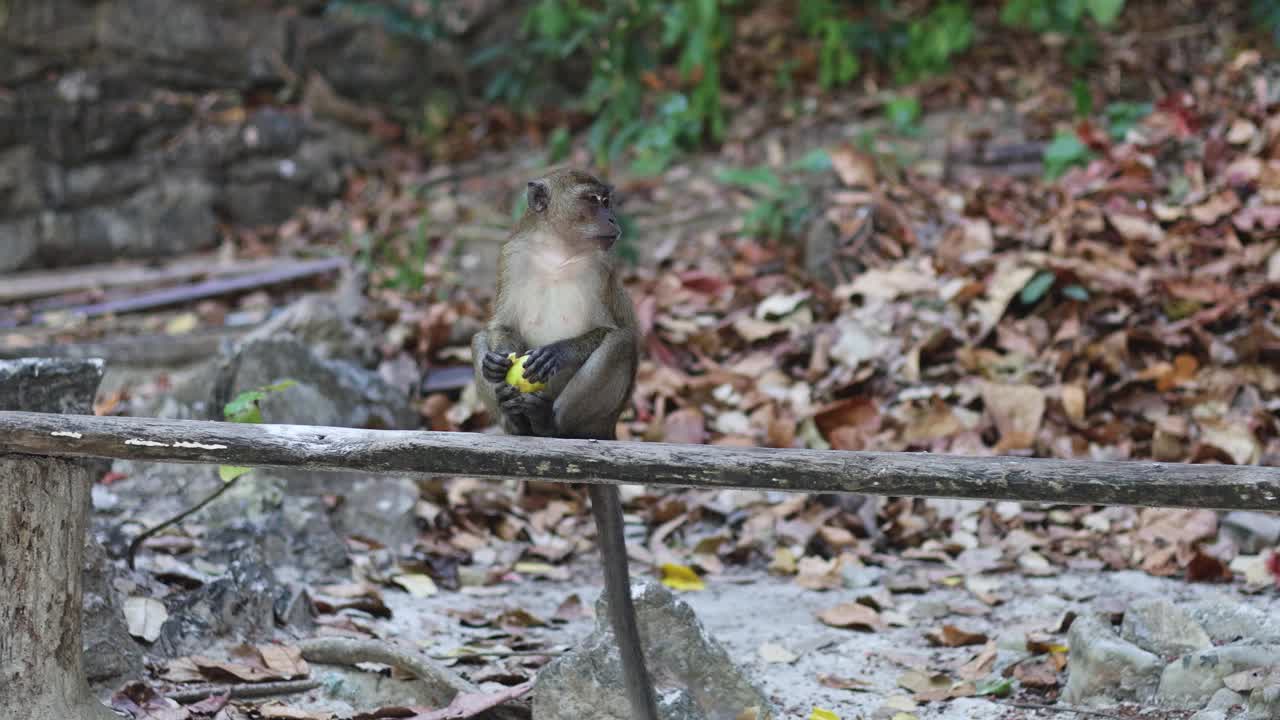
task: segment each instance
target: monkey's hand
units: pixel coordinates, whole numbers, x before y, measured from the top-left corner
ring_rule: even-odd
[[[524,368],[524,377],[529,381],[535,383],[547,381],[569,363],[572,353],[572,349],[568,341],[559,341],[531,350],[528,355]]]
[[[506,375],[511,366],[512,362],[507,353],[490,351],[485,354],[482,363],[482,374],[485,379],[500,387],[506,386],[505,379]]]
[[[500,409],[515,429],[521,434],[547,437],[555,435],[554,405],[544,392],[522,392],[509,385],[496,389]]]

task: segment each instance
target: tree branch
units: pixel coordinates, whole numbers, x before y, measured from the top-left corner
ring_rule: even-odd
[[[0,412],[0,453],[90,457],[414,475],[435,475],[718,488],[745,488],[776,491],[1014,500],[1063,504],[1095,504],[1237,509],[1280,510],[1280,468],[1269,467],[949,456],[924,453],[872,453],[555,439],[462,433],[369,430],[328,427]]]

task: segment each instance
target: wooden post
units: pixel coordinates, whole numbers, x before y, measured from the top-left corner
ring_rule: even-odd
[[[0,718],[32,720],[119,720],[118,716],[93,698],[84,674],[81,627],[83,558],[93,476],[85,460],[21,455],[0,455]],[[102,373],[101,361],[28,359],[0,362],[0,409],[82,414],[89,413]]]

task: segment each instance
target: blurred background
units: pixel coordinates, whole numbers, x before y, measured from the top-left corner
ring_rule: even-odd
[[[517,0],[0,0],[0,356],[106,357],[97,413],[477,432],[491,427],[472,390],[468,342],[488,313],[498,247],[523,207],[525,181],[563,163],[590,169],[615,185],[625,232],[619,251],[645,339],[634,403],[618,427],[622,439],[756,446],[1276,465],[1280,452],[1280,1],[1122,0]],[[1063,589],[1121,571],[1134,592],[1196,597],[1210,581],[1249,611],[1277,611],[1273,575],[1280,520],[1269,514],[817,497],[633,489],[627,497],[643,575],[677,563],[706,578],[760,583],[815,633],[781,656],[740,625],[741,597],[690,600],[784,705],[876,710],[894,675],[878,665],[828,666],[823,641],[841,623],[815,622],[807,604],[832,604],[824,590],[867,586],[900,571],[922,580],[893,590],[963,595],[914,616],[886,594],[863,605],[899,613],[878,648],[926,644],[915,622],[967,610],[966,622],[995,630],[1067,609],[1122,607],[1135,598],[1105,581],[1086,598]],[[511,584],[517,562],[537,559],[543,612],[556,609],[579,545],[586,518],[577,489],[443,481],[388,481],[117,463],[96,491],[96,528],[131,595],[161,598],[174,613],[215,576],[123,570],[128,540],[217,490],[226,493],[194,517],[150,538],[141,553],[171,562],[244,556],[246,537],[260,538],[261,572],[309,581],[347,573],[382,588],[396,572],[427,576],[446,591]],[[171,657],[244,628],[174,623],[168,640],[111,639],[122,654],[98,678],[138,677],[141,653]],[[1066,655],[1024,644],[1024,657],[1000,659],[1010,690],[1056,700]],[[1007,594],[943,584],[961,556],[965,572],[1009,571]],[[976,704],[921,717],[1009,717]],[[940,641],[957,668],[973,653]],[[507,660],[512,678],[537,666]],[[917,681],[915,701],[937,701]]]

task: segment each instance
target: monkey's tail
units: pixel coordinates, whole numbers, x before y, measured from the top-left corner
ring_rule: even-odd
[[[629,564],[625,546],[624,525],[620,495],[615,484],[590,483],[588,489],[597,526],[604,568],[606,597],[610,611],[611,621],[621,655],[622,668],[628,699],[635,720],[658,720],[655,698],[645,662],[630,589]]]

